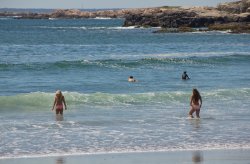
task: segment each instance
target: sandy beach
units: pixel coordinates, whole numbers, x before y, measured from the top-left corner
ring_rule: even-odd
[[[95,164],[101,164],[99,163],[108,164],[149,164],[184,163],[193,163],[230,164],[250,164],[250,149],[234,149],[232,150],[219,150],[187,151],[181,151],[159,152],[121,153],[96,154],[82,155],[63,156],[47,157],[16,158],[8,159],[1,159],[0,162],[2,164],[35,164],[33,163],[40,164],[74,164],[82,163]]]

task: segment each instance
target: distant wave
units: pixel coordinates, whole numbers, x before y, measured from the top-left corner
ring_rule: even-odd
[[[63,30],[61,29],[65,30],[69,29],[73,30],[71,29],[80,30],[99,30],[103,29],[110,30],[124,30],[137,29],[136,26],[125,27],[119,26],[114,26],[110,27],[106,26],[95,26],[97,27],[91,26],[92,27],[84,26],[33,26],[33,28],[48,29],[56,29]],[[52,17],[50,20],[54,20]],[[141,27],[140,29],[142,29]]]
[[[145,93],[123,94],[99,93],[92,93],[88,94],[75,92],[69,92],[65,91],[63,93],[69,105],[79,105],[102,106],[117,106],[146,105],[173,105],[182,104],[188,100],[191,92],[178,91],[166,92],[153,92]],[[0,96],[0,105],[2,110],[10,107],[14,108],[27,107],[32,107],[33,110],[36,110],[38,108],[50,108],[53,102],[54,93],[39,92],[32,92],[34,93],[21,94],[9,96]],[[250,88],[241,88],[239,89],[225,89],[206,91],[202,91],[202,96],[208,99],[219,99],[228,101],[233,100],[238,97],[244,98],[250,98]]]
[[[79,104],[103,106],[128,105],[138,105],[148,103],[164,103],[172,101],[179,101],[190,94],[188,93],[181,92],[159,93],[149,93],[127,94],[119,94],[101,93],[97,93],[87,94],[75,92],[69,92],[65,91],[64,94],[68,104],[76,104],[81,105]],[[52,105],[54,96],[54,93],[36,92],[32,92],[34,93],[21,94],[10,96],[0,96],[0,106],[4,108],[5,107],[26,106],[35,107],[47,107]]]
[[[135,29],[136,29],[136,26],[122,27],[118,27],[120,26],[116,27],[108,27],[108,29],[113,29],[122,30]]]
[[[209,65],[218,65],[223,64],[229,62],[241,62],[250,61],[250,53],[242,53],[238,54],[232,53],[224,53],[220,54],[216,53],[200,53],[196,54],[195,53],[191,54],[170,54],[146,55],[140,56],[144,58],[134,59],[113,59],[91,60],[87,60],[65,61],[59,61],[43,63],[36,62],[24,63],[0,63],[0,70],[19,69],[30,70],[51,69],[76,68],[110,68],[114,69],[133,68],[143,66],[163,66],[166,64],[186,64]],[[126,55],[121,56],[126,58]]]
[[[4,20],[13,19],[11,17],[0,17],[0,20]]]
[[[85,29],[83,30],[88,29],[84,26],[79,26],[81,27],[77,26],[33,26],[33,28],[49,29]],[[54,20],[52,17],[51,20]]]
[[[240,58],[250,56],[250,52],[215,52],[211,51],[209,52],[193,52],[185,53],[187,52],[179,53],[175,53],[161,54],[157,54],[154,56],[159,57],[163,57],[170,58],[168,57],[185,58],[195,57],[200,58],[207,58],[205,57],[209,58],[218,57],[223,58],[223,57],[227,58],[234,57],[238,57]]]
[[[93,19],[104,20],[108,20],[113,18],[110,17],[97,17]]]
[[[225,30],[227,31],[199,31],[191,32],[189,33],[193,33],[196,34],[194,33],[200,34],[198,33],[204,34],[204,33],[213,35],[217,33],[218,34],[229,34],[233,31],[229,30]]]
[[[22,16],[3,16],[5,17],[0,17],[0,20],[5,20],[17,18],[20,18]]]
[[[57,20],[57,18],[49,18],[49,20]]]

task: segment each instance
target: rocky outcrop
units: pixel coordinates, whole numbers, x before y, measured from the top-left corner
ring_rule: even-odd
[[[197,14],[193,12],[186,11],[180,10],[162,10],[159,8],[155,8],[157,9],[145,9],[142,13],[138,14],[132,14],[125,16],[126,19],[124,23],[124,26],[141,26],[148,27],[146,26],[157,27],[170,27],[175,28],[179,26],[180,25],[185,24],[190,22],[190,19],[194,18]]]
[[[250,0],[244,0],[240,1],[234,2],[219,4],[217,7],[217,9],[221,11],[225,11],[229,13],[238,14],[248,12],[250,12]]]
[[[124,26],[146,26],[146,27],[150,26],[154,27],[159,26],[164,28],[168,28],[191,27],[195,28],[200,27],[207,27],[212,24],[219,24],[235,22],[249,22],[250,24],[250,13],[233,14],[225,11],[221,11],[216,9],[217,8],[197,7],[193,7],[195,8],[187,8],[189,9],[181,8],[167,9],[157,8],[154,13],[153,15],[152,12],[147,12],[147,9],[143,12],[139,14],[132,14],[125,16],[126,20],[125,18]]]
[[[93,12],[84,11],[76,10],[57,10],[51,14],[51,18],[91,18],[102,17],[115,18],[122,17],[124,15],[123,10],[116,11],[114,10],[104,10]]]
[[[131,9],[109,10],[95,11],[93,12],[77,10],[56,10],[49,14],[27,13],[7,13],[9,12],[0,13],[0,16],[15,16],[16,19],[38,19],[61,18],[94,18],[98,17],[121,18],[125,18],[123,26],[153,27],[161,27],[167,31],[176,31],[174,30],[169,30],[169,28],[176,29],[180,28],[185,30],[180,31],[190,31],[190,28],[209,27],[217,27],[224,24],[234,24],[234,26],[222,26],[225,27],[234,27],[241,24],[246,27],[240,29],[247,29],[249,28],[248,24],[250,23],[250,0],[242,0],[240,1],[220,4],[216,7],[194,7],[190,8],[176,7],[170,7],[168,6],[152,8]]]
[[[51,14],[50,17],[53,18],[81,18],[82,16],[82,12],[79,10],[57,10]]]
[[[124,26],[131,26],[154,27],[162,27],[158,32],[183,32],[192,31],[191,27],[192,28],[204,28],[204,27],[208,30],[217,30],[219,29],[224,30],[228,30],[234,33],[250,32],[250,15],[249,10],[250,4],[250,0],[242,0],[242,1],[227,3],[218,5],[216,8],[208,7],[199,7],[187,8],[177,7],[173,8],[169,7],[162,8],[148,9],[144,9],[142,13],[126,15],[125,18]]]
[[[217,31],[228,31],[230,33],[250,33],[250,24],[244,23],[227,23],[225,24],[214,24],[209,26],[208,29],[208,30],[212,31],[210,30]]]

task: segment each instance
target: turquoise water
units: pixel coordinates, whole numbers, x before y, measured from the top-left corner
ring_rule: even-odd
[[[250,148],[250,102],[250,34],[231,34],[222,32],[161,34],[151,33],[158,29],[150,28],[146,29],[129,27],[124,29],[122,19],[22,20],[18,20],[7,18],[0,18],[0,133],[0,158],[7,158],[37,156],[68,155],[96,153],[187,150]],[[204,101],[200,120],[192,120],[186,118],[189,108],[189,98],[194,87],[198,88]],[[65,111],[64,118],[57,118],[51,110],[54,94],[57,89],[62,90],[68,105],[69,110]],[[191,79],[187,81],[181,81],[181,75],[186,70]],[[128,83],[127,78],[131,75],[138,79],[138,83]]]

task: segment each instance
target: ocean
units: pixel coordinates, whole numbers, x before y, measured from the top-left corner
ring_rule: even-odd
[[[232,34],[225,32],[164,33],[153,33],[158,28],[146,28],[122,27],[124,19],[73,19],[27,20],[7,18],[0,18],[0,154],[0,159],[31,157],[56,156],[107,153],[171,151],[194,150],[229,149],[250,149],[250,34]],[[200,92],[203,100],[203,104],[200,115],[202,119],[188,119],[189,103],[193,88],[197,88]],[[51,110],[55,94],[57,89],[61,89],[68,105],[68,110],[64,110],[64,116],[59,118]],[[186,81],[181,80],[182,71],[186,71],[191,79]],[[127,80],[129,76],[133,76],[139,81],[131,84]]]

